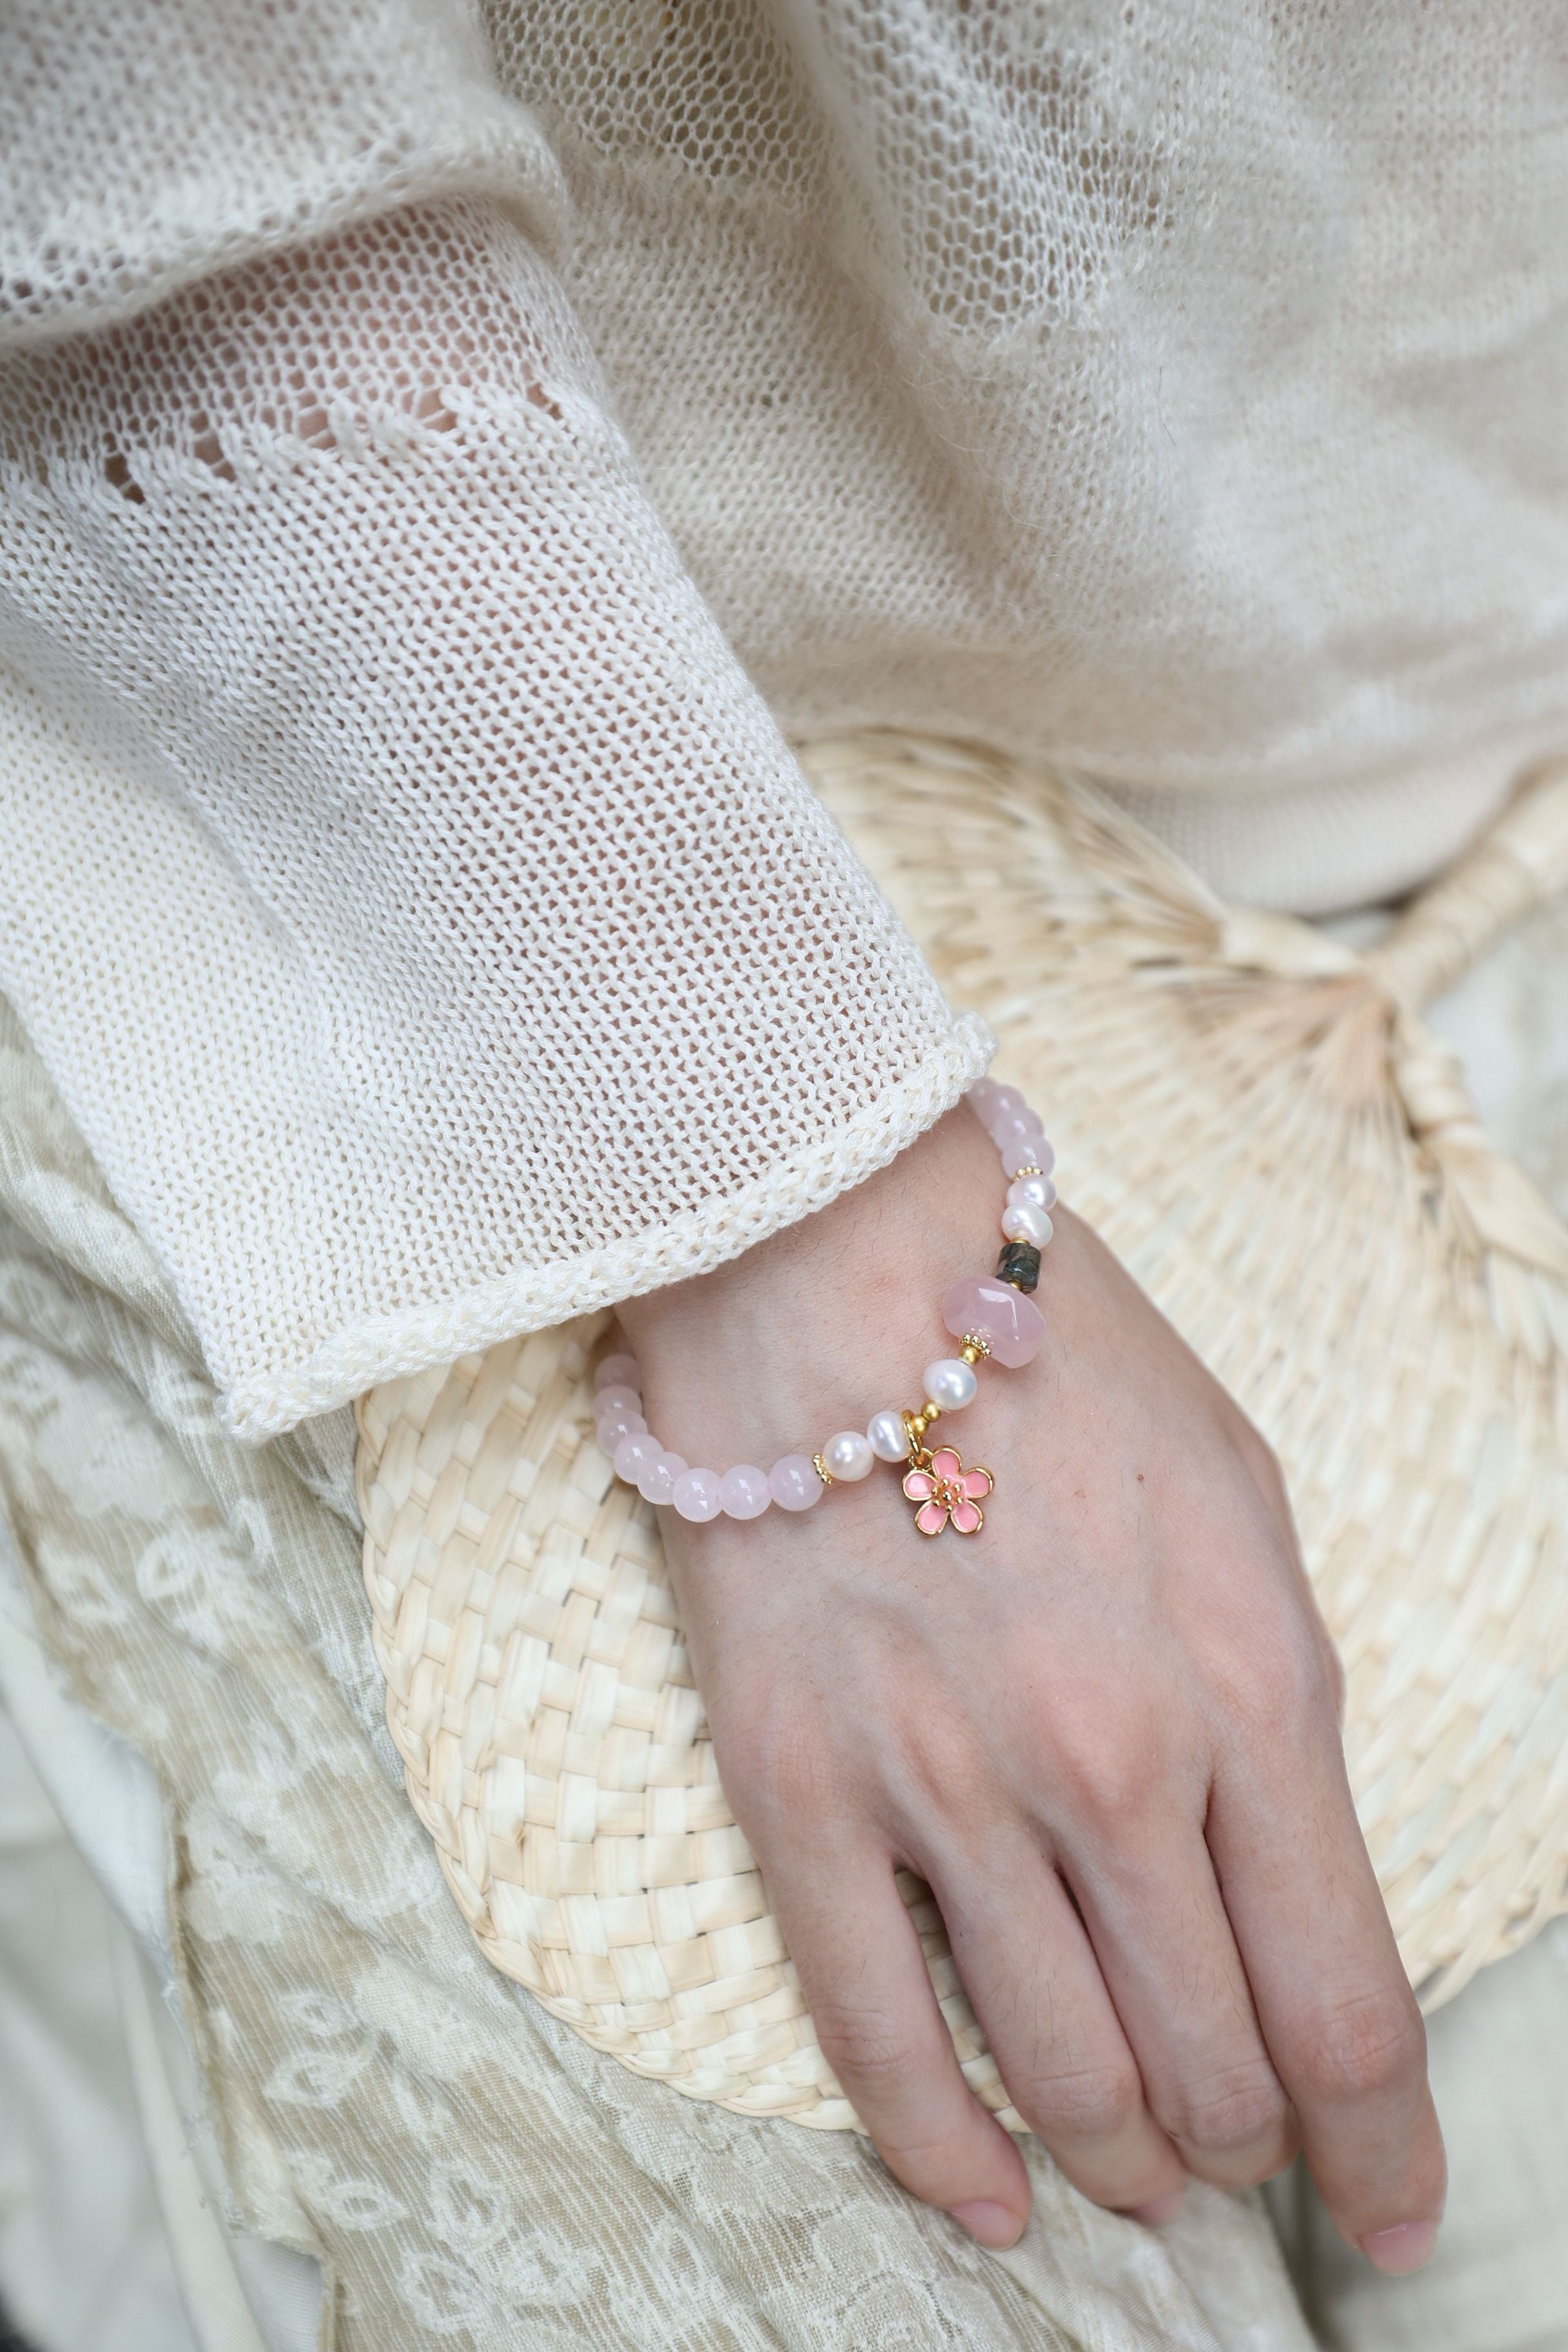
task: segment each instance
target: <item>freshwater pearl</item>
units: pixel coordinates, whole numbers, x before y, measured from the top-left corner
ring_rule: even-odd
[[[1008,1240],[1026,1242],[1037,1247],[1043,1247],[1050,1239],[1054,1229],[1050,1219],[1044,1210],[1026,1203],[1009,1205],[1004,1212],[1001,1221],[1001,1231]]]
[[[686,1519],[696,1522],[707,1522],[717,1517],[721,1509],[719,1476],[710,1468],[688,1469],[675,1483],[671,1497],[674,1508]]]
[[[689,1466],[684,1458],[672,1452],[661,1451],[652,1462],[644,1465],[637,1478],[638,1490],[645,1499],[658,1506],[668,1506],[671,1502],[676,1483],[687,1473]]]
[[[805,1509],[818,1500],[824,1488],[811,1458],[801,1453],[779,1458],[773,1466],[768,1477],[768,1490],[773,1501],[783,1508],[794,1511]]]
[[[922,1376],[924,1396],[936,1403],[944,1412],[961,1409],[972,1402],[977,1391],[978,1381],[973,1369],[961,1359],[934,1360],[925,1367]]]
[[[971,1332],[989,1339],[994,1359],[1007,1369],[1018,1369],[1032,1360],[1042,1341],[1046,1328],[1044,1318],[1032,1300],[1011,1286],[995,1278],[966,1276],[950,1285],[942,1300],[943,1326],[959,1339]]]
[[[768,1508],[771,1499],[766,1474],[759,1467],[750,1465],[739,1465],[731,1467],[721,1476],[719,1488],[721,1507],[730,1517],[739,1519],[749,1519],[759,1516]]]
[[[641,1377],[635,1359],[627,1353],[618,1353],[606,1358],[598,1367],[595,1375],[595,1387],[597,1391],[609,1384],[623,1383],[636,1387]]]
[[[1048,1176],[1043,1174],[1017,1179],[1009,1185],[1006,1196],[1007,1206],[1026,1205],[1047,1211],[1054,1206],[1058,1197],[1056,1186]]]
[[[822,1448],[823,1459],[833,1478],[839,1482],[857,1482],[869,1474],[874,1459],[873,1450],[867,1437],[857,1431],[844,1430],[832,1436]]]
[[[655,1460],[663,1450],[658,1440],[645,1431],[623,1436],[616,1445],[614,1459],[616,1475],[628,1484],[637,1484],[644,1467]]]
[[[605,1385],[596,1391],[595,1401],[595,1412],[601,1416],[616,1409],[623,1407],[640,1411],[642,1402],[639,1388],[628,1382],[616,1382]]]
[[[602,1450],[612,1455],[623,1437],[646,1433],[647,1423],[641,1412],[629,1408],[616,1408],[599,1418],[597,1425],[598,1440]]]
[[[868,1424],[867,1436],[872,1453],[880,1460],[890,1463],[907,1461],[910,1450],[910,1441],[900,1414],[897,1410],[886,1409],[875,1414]]]

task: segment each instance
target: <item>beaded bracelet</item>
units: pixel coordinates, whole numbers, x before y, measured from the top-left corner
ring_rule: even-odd
[[[958,1355],[929,1362],[922,1374],[924,1401],[919,1410],[884,1408],[872,1415],[865,1432],[840,1430],[814,1454],[786,1454],[768,1471],[742,1463],[721,1473],[690,1466],[649,1432],[642,1412],[640,1375],[635,1359],[625,1351],[607,1358],[596,1370],[595,1402],[600,1445],[613,1456],[616,1475],[655,1505],[670,1506],[689,1521],[707,1522],[722,1513],[738,1519],[754,1518],[774,1503],[785,1510],[803,1511],[835,1484],[858,1482],[868,1474],[875,1459],[904,1465],[903,1492],[916,1505],[915,1524],[923,1535],[936,1535],[948,1526],[967,1536],[984,1525],[981,1501],[994,1489],[993,1473],[981,1466],[965,1469],[956,1450],[945,1444],[932,1452],[923,1442],[935,1421],[971,1403],[977,1391],[976,1364],[989,1359],[1014,1369],[1031,1361],[1044,1335],[1044,1318],[1030,1297],[1037,1283],[1041,1250],[1051,1239],[1055,1156],[1039,1118],[1016,1089],[986,1079],[963,1097],[996,1142],[1009,1183],[1001,1223],[1004,1244],[994,1277],[960,1276],[944,1293],[941,1309],[947,1331],[963,1341]]]

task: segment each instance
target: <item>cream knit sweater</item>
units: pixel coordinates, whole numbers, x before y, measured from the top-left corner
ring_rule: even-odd
[[[1110,0],[493,0],[483,24],[458,0],[9,0],[0,36],[0,973],[123,1203],[170,1269],[242,1433],[264,1436],[386,1377],[718,1262],[871,1172],[949,1105],[985,1057],[804,784],[779,730],[871,719],[972,732],[1089,768],[1233,890],[1311,909],[1402,887],[1442,861],[1505,793],[1523,760],[1568,738],[1567,73],[1552,2]]]

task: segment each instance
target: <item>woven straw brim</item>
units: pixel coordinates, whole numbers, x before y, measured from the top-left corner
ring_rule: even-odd
[[[1068,1200],[1095,1225],[1271,1440],[1286,1471],[1310,1575],[1348,1675],[1347,1758],[1362,1821],[1410,1975],[1434,2007],[1568,1902],[1568,1232],[1481,1131],[1455,1066],[1409,1008],[1531,884],[1531,857],[1568,870],[1568,796],[1422,908],[1388,949],[1363,960],[1291,920],[1225,909],[1175,861],[1082,786],[971,749],[879,733],[807,748],[816,780],[957,1002],[984,1013],[1002,1040],[997,1069],[1047,1109]],[[615,1480],[594,1439],[588,1360],[607,1318],[594,1318],[374,1391],[359,1403],[365,1569],[394,1738],[449,1882],[486,1955],[598,2047],[693,2095],[830,2128],[856,2122],[823,2060],[751,1854],[726,1806],[679,1629],[653,1510]],[[990,2106],[1021,2130],[958,1981],[929,1892],[903,1879],[965,2075]]]

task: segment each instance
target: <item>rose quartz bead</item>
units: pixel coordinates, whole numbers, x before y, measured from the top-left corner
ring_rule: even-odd
[[[942,1315],[945,1327],[957,1339],[970,1332],[989,1339],[993,1358],[1004,1367],[1017,1369],[1030,1362],[1037,1351],[1045,1332],[1045,1319],[1031,1299],[1010,1285],[994,1278],[971,1276],[958,1278],[943,1294]]]
[[[1005,1118],[1027,1111],[1028,1107],[1019,1089],[1006,1086],[998,1086],[990,1100],[990,1108],[985,1116],[985,1123],[988,1129],[994,1131],[998,1122]]]
[[[673,1452],[661,1451],[652,1462],[644,1465],[637,1478],[638,1490],[645,1499],[658,1506],[668,1506],[671,1502],[675,1485],[687,1472],[689,1466],[685,1459]]]
[[[626,1436],[643,1433],[647,1429],[647,1423],[641,1412],[628,1408],[617,1408],[599,1418],[597,1425],[598,1439],[602,1450],[613,1456],[618,1444]]]
[[[671,1499],[676,1511],[686,1519],[697,1522],[707,1522],[717,1517],[721,1509],[720,1493],[721,1482],[717,1474],[707,1468],[688,1469],[675,1483]]]
[[[967,1090],[964,1099],[975,1116],[987,1129],[998,1111],[1000,1097],[1004,1090],[998,1083],[989,1078],[983,1078]]]
[[[1026,1147],[1032,1151],[1045,1147],[1045,1131],[1043,1123],[1034,1112],[1026,1110],[1002,1115],[993,1121],[991,1131],[999,1150],[1007,1153],[1019,1147]]]
[[[640,1411],[642,1402],[639,1390],[627,1382],[609,1383],[595,1391],[595,1412],[602,1415],[615,1409],[624,1407]]]
[[[640,1374],[636,1360],[627,1353],[618,1353],[606,1358],[598,1367],[595,1375],[595,1388],[598,1391],[611,1384],[623,1383],[637,1389],[640,1384]]]
[[[771,1501],[767,1475],[759,1466],[737,1464],[721,1476],[719,1487],[721,1507],[728,1516],[739,1519],[752,1519],[766,1511]]]
[[[1002,1166],[1009,1177],[1016,1179],[1024,1169],[1037,1169],[1046,1175],[1055,1164],[1055,1155],[1048,1142],[1041,1139],[1034,1139],[1028,1141],[1008,1145],[1001,1150]]]
[[[1048,1176],[1043,1174],[1017,1179],[1009,1185],[1006,1196],[1007,1206],[1026,1205],[1048,1212],[1056,1203],[1058,1194],[1056,1186]]]
[[[768,1477],[768,1488],[773,1500],[783,1508],[794,1511],[805,1509],[816,1502],[824,1490],[822,1483],[809,1456],[798,1454],[783,1457],[773,1465]]]
[[[644,1467],[656,1459],[663,1449],[656,1437],[645,1432],[630,1433],[621,1438],[615,1448],[614,1460],[616,1475],[628,1484],[637,1484]]]

